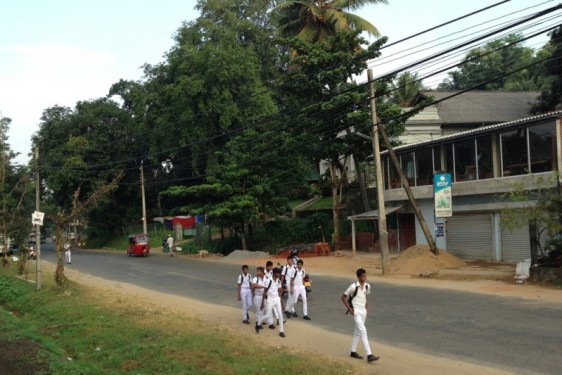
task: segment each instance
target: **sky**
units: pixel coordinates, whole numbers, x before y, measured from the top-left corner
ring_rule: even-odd
[[[31,136],[38,131],[42,111],[57,104],[73,108],[77,102],[106,96],[111,85],[121,79],[138,81],[143,75],[142,68],[144,64],[156,64],[164,61],[164,55],[174,44],[172,37],[182,23],[197,18],[196,0],[30,0],[24,1],[0,0],[0,116],[12,118],[8,140],[13,150],[21,154],[15,161],[21,164],[28,163],[31,147]],[[500,2],[500,0],[414,0],[388,0],[388,5],[371,5],[354,12],[373,24],[392,42],[485,7]],[[553,0],[512,0],[490,10],[385,50],[381,60],[371,63],[375,76],[417,60],[458,41],[447,41],[465,29],[487,21],[489,26],[559,4]],[[391,56],[404,50],[410,51],[414,48],[437,38],[444,38],[410,56],[405,52]],[[537,49],[549,39],[544,35],[526,43]],[[442,75],[423,82],[428,86],[434,86],[446,76]],[[520,10],[524,10],[510,17],[506,16]],[[561,19],[558,11],[558,24]]]

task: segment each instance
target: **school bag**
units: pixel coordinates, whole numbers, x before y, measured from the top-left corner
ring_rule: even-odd
[[[356,286],[354,293],[348,297],[348,304],[352,309],[353,307],[352,300],[355,298],[358,292],[359,287],[359,283],[357,283]],[[369,284],[366,284],[366,293],[368,293]],[[346,316],[349,312],[349,311],[348,309],[346,312]]]

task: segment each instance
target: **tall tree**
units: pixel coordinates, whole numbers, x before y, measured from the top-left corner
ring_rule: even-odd
[[[414,97],[419,91],[424,89],[423,83],[419,78],[417,72],[409,72],[407,71],[402,73],[392,82],[391,89],[390,97],[392,102],[401,106],[405,107]]]
[[[8,132],[11,121],[11,118],[4,118],[0,117],[0,244],[3,248],[3,265],[6,266],[9,264],[7,256],[10,243],[10,239],[16,244],[22,244],[29,233],[29,220],[27,220],[31,212],[29,198],[29,176],[28,170],[24,167],[18,166],[13,163],[13,160],[17,155],[12,151],[8,142]],[[20,261],[25,262],[25,257],[22,256]]]
[[[366,20],[348,11],[356,11],[368,4],[387,4],[387,0],[335,0],[331,1],[321,0],[290,0],[279,3],[274,9],[276,22],[278,26],[280,35],[284,37],[291,37],[295,36],[309,42],[325,42],[332,36],[341,31],[358,30],[366,31],[373,36],[380,36],[379,32],[376,27]]]
[[[550,58],[541,65],[546,72],[547,78],[538,101],[531,110],[532,113],[543,113],[562,108],[562,25],[550,33],[550,40],[546,46],[539,53],[539,58],[543,59]]]
[[[539,89],[534,67],[526,69],[515,71],[532,64],[534,57],[534,50],[529,47],[523,46],[521,42],[522,36],[518,34],[511,34],[505,37],[492,41],[481,47],[474,48],[467,53],[456,71],[449,72],[449,77],[439,85],[439,89],[446,90],[455,90],[475,87],[482,90],[512,90],[517,89],[534,90]],[[515,73],[502,77],[511,72]]]

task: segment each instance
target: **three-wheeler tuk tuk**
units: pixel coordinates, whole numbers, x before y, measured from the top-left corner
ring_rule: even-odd
[[[129,238],[127,250],[127,255],[130,256],[136,255],[137,256],[142,256],[147,257],[150,251],[148,234],[137,234],[133,235],[129,235]]]

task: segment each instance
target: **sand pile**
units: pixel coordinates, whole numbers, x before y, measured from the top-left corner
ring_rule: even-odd
[[[405,250],[395,259],[391,261],[391,269],[393,274],[404,274],[416,276],[429,274],[440,269],[455,268],[466,266],[466,263],[453,255],[442,250],[438,251],[440,255],[436,256],[429,250],[429,246],[425,245],[415,245]]]

